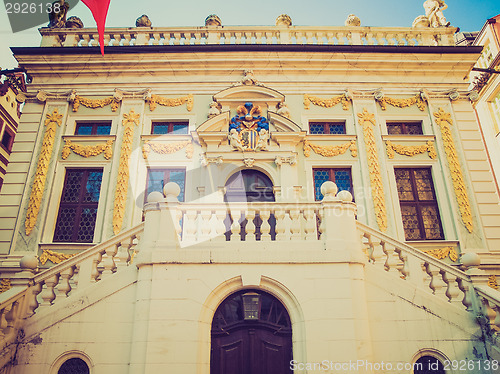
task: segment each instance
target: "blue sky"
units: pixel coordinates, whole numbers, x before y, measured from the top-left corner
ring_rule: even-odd
[[[214,0],[164,1],[152,0],[139,2],[130,0],[111,0],[107,26],[112,27],[130,27],[135,25],[135,19],[143,14],[148,14],[154,26],[202,26],[207,15],[215,13],[222,19],[223,25],[273,25],[277,16],[283,13],[290,15],[294,25],[324,25],[341,26],[349,14],[355,14],[360,18],[363,26],[379,26],[410,27],[415,17],[424,14],[423,0],[306,0],[255,0],[251,1],[231,0]],[[443,13],[452,26],[460,27],[461,31],[478,31],[487,19],[500,13],[500,0],[447,0],[448,8]],[[12,57],[8,46],[39,46],[40,36],[36,28],[13,34],[10,29],[3,1],[0,7],[0,67],[4,69],[18,66]],[[86,27],[96,27],[89,8],[80,3],[68,14],[80,17]]]

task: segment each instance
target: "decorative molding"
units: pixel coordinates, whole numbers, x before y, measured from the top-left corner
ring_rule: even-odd
[[[306,140],[305,139],[303,149],[305,157],[310,157],[311,148],[315,153],[325,157],[334,157],[345,153],[349,149],[352,157],[357,157],[357,148],[355,139],[349,142],[338,146],[324,146],[316,145]]]
[[[77,254],[65,254],[53,251],[48,249],[44,249],[42,254],[39,258],[39,262],[44,266],[47,261],[51,261],[54,264],[58,264],[72,257]]]
[[[473,230],[473,224],[471,208],[459,160],[453,139],[450,127],[453,123],[451,117],[451,113],[447,113],[440,107],[438,112],[434,112],[434,116],[436,117],[436,122],[441,129],[441,133],[448,162],[456,197],[463,222],[470,234]]]
[[[295,165],[297,163],[297,159],[294,155],[288,157],[278,156],[275,157],[275,163],[277,166],[281,166],[282,164],[287,163],[291,165]]]
[[[413,105],[417,105],[417,106],[420,111],[424,111],[426,107],[425,101],[422,98],[423,94],[419,92],[419,93],[412,97],[404,99],[398,99],[385,96],[381,93],[378,97],[376,94],[375,98],[379,103],[382,110],[386,110],[387,108],[386,104],[396,107],[400,108],[409,107]]]
[[[140,114],[135,113],[135,112],[132,108],[128,114],[124,114],[122,123],[125,128],[123,137],[119,163],[116,189],[115,194],[113,216],[113,228],[114,234],[118,234],[120,232],[124,219],[129,179],[129,160],[132,149],[132,144],[134,136],[134,125],[139,127]]]
[[[150,151],[152,151],[158,154],[171,154],[176,152],[186,147],[186,156],[188,159],[192,159],[194,149],[191,140],[186,140],[188,141],[184,141],[171,144],[167,144],[148,141],[145,141],[142,150],[144,160],[147,159]]]
[[[244,158],[243,160],[243,164],[247,167],[253,167],[255,162],[255,159],[253,158]]]
[[[450,260],[454,262],[458,261],[458,254],[455,248],[451,247],[442,247],[444,248],[425,250],[423,250],[423,252],[435,258],[440,260],[444,259],[449,256]]]
[[[437,159],[437,154],[434,145],[434,141],[429,141],[425,144],[416,146],[408,146],[397,144],[391,143],[393,142],[387,139],[386,144],[387,154],[390,159],[393,159],[396,153],[407,156],[412,157],[416,155],[421,154],[428,151],[428,156],[432,159]]]
[[[9,290],[12,286],[11,284],[11,280],[7,278],[3,278],[1,279],[0,280],[0,293],[2,293]]]
[[[309,110],[311,104],[322,107],[329,108],[334,106],[341,102],[343,110],[349,110],[349,102],[351,100],[346,93],[339,95],[335,96],[329,99],[325,99],[317,97],[312,95],[304,94],[304,109]]]
[[[189,112],[193,109],[194,99],[192,93],[186,96],[175,98],[168,98],[160,96],[155,94],[151,94],[151,97],[147,97],[146,100],[149,104],[150,111],[155,111],[157,104],[164,106],[173,107],[182,105],[186,103],[186,107]]]
[[[43,140],[34,180],[33,182],[26,215],[25,226],[26,235],[30,235],[36,223],[40,207],[45,185],[48,170],[54,144],[57,127],[61,126],[63,114],[59,114],[57,107],[51,114],[46,114],[45,127],[46,127]]]
[[[119,106],[120,101],[114,96],[107,97],[103,99],[90,99],[82,97],[76,94],[73,99],[73,112],[77,112],[80,105],[82,105],[88,108],[94,109],[98,108],[102,108],[110,104],[112,112],[116,112]]]
[[[208,157],[205,155],[201,155],[200,158],[200,162],[202,166],[208,166],[208,164],[213,163],[217,165],[218,166],[222,164],[223,162],[223,158],[222,156],[214,157]]]
[[[73,143],[70,139],[66,139],[65,144],[62,151],[62,158],[66,160],[72,150],[76,154],[83,157],[87,158],[92,156],[96,156],[104,152],[104,157],[108,160],[112,158],[112,150],[113,140],[109,140],[105,143],[98,144],[93,146],[89,145],[85,146],[78,144]]]
[[[362,113],[357,113],[359,124],[363,127],[363,131],[367,155],[370,179],[376,218],[380,230],[384,232],[387,230],[387,213],[384,193],[382,179],[378,157],[373,127],[376,125],[374,114],[368,112],[366,108],[364,108]]]
[[[499,286],[498,284],[496,275],[492,275],[488,277],[488,286],[496,290],[498,290]]]

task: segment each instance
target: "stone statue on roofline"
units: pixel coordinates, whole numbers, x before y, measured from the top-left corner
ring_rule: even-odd
[[[62,0],[57,0],[52,3],[51,11],[49,14],[49,23],[46,27],[53,28],[64,28],[66,24],[66,18],[69,7],[69,5],[66,1]]]
[[[425,0],[423,6],[425,10],[425,15],[417,16],[413,22],[412,27],[416,28],[423,27],[431,27],[435,28],[440,27],[448,27],[450,24],[443,15],[443,11],[449,7],[444,0]]]

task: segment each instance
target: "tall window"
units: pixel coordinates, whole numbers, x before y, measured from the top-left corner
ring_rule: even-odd
[[[67,169],[65,180],[54,237],[54,242],[73,242],[92,243],[93,241],[96,218],[103,172],[102,169]]]
[[[186,121],[171,122],[159,121],[153,121],[152,123],[151,134],[155,135],[168,134],[188,134],[188,122]]]
[[[352,185],[351,170],[348,168],[313,168],[313,174],[315,193],[315,200],[319,201],[323,199],[320,189],[322,184],[327,181],[333,181],[337,186],[339,191],[346,190],[352,193],[353,192]]]
[[[178,184],[181,190],[181,191],[178,197],[179,201],[184,201],[185,197],[185,169],[149,169],[147,179],[146,198],[151,192],[156,191],[162,192],[165,184],[169,182],[174,182]]]
[[[323,121],[319,122],[309,122],[309,133],[313,135],[318,134],[346,134],[345,122],[330,122]]]
[[[76,124],[75,135],[109,135],[111,130],[111,122],[107,121],[108,122],[79,122]]]
[[[437,240],[444,239],[444,237],[430,168],[396,168],[395,172],[397,187],[401,210],[402,217],[406,240]]]
[[[423,135],[422,126],[422,122],[388,122],[387,125],[388,135]]]
[[[5,150],[9,153],[11,152],[12,147],[14,140],[14,132],[6,125],[4,132],[1,139],[1,144]]]

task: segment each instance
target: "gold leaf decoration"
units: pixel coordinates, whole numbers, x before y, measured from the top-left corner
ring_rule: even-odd
[[[2,278],[1,280],[0,278],[0,293],[2,293],[9,290],[12,286],[11,284],[11,280],[6,278]]]
[[[86,98],[76,95],[73,104],[73,112],[77,112],[80,105],[82,105],[88,108],[94,109],[98,108],[102,108],[108,105],[111,105],[111,111],[116,112],[119,106],[119,101],[114,98],[113,96],[102,99],[90,99]]]
[[[29,200],[25,223],[25,229],[26,235],[30,235],[36,223],[40,207],[45,185],[48,170],[54,144],[57,126],[61,126],[62,120],[62,116],[56,107],[52,113],[46,115],[45,126],[46,127],[42,143],[41,149]]]
[[[438,112],[433,113],[436,118],[436,122],[440,127],[445,151],[447,158],[454,188],[462,220],[470,234],[473,230],[473,224],[471,208],[459,160],[453,139],[450,127],[452,124],[451,114],[445,112],[441,107]]]
[[[113,230],[116,235],[120,232],[124,219],[129,180],[129,160],[132,149],[132,144],[134,136],[134,127],[139,125],[140,114],[136,114],[132,108],[128,114],[125,114],[122,123],[125,127],[122,143],[118,172],[117,182],[115,194],[113,216]]]
[[[190,111],[193,109],[194,99],[192,94],[183,97],[175,98],[168,98],[153,94],[152,93],[151,98],[147,99],[149,102],[150,111],[154,111],[157,105],[157,104],[170,107],[178,106],[182,105],[186,103],[187,110]]]
[[[373,113],[369,113],[365,107],[362,113],[358,113],[358,122],[363,128],[364,139],[367,152],[368,163],[372,193],[377,223],[381,231],[385,232],[387,229],[387,215],[385,199],[379,161],[377,152],[374,132],[373,128],[375,125],[375,117]]]
[[[105,159],[109,160],[112,156],[112,150],[113,140],[109,140],[105,143],[99,144],[92,146],[89,145],[85,146],[78,144],[72,143],[70,139],[66,139],[65,144],[62,151],[62,158],[66,160],[72,150],[76,154],[86,158],[104,153]]]
[[[341,102],[343,110],[349,110],[349,103],[350,99],[344,94],[339,95],[333,97],[329,99],[323,99],[312,95],[304,94],[304,107],[306,110],[310,109],[310,104],[327,108],[333,107],[334,106]]]
[[[420,92],[414,96],[406,99],[399,99],[387,97],[385,96],[378,100],[382,110],[386,110],[387,108],[386,103],[392,106],[401,108],[408,107],[415,105],[422,111],[424,111],[426,107],[425,101],[422,98]]]
[[[435,258],[440,260],[444,259],[449,256],[450,260],[454,262],[458,261],[458,254],[455,248],[451,247],[445,247],[443,248],[427,250],[423,250],[423,252]]]
[[[434,145],[434,141],[427,141],[427,143],[423,145],[415,146],[407,146],[403,145],[395,144],[388,140],[386,142],[386,146],[387,154],[390,159],[394,159],[395,153],[411,157],[421,153],[428,152],[428,156],[432,159],[436,159],[437,155]]]
[[[42,254],[39,259],[40,263],[44,266],[47,261],[51,261],[54,264],[58,264],[74,256],[76,254],[65,254],[46,249],[44,249]]]
[[[496,290],[498,290],[499,286],[497,280],[496,275],[490,275],[488,279],[488,286]]]
[[[165,144],[148,141],[145,142],[142,149],[144,159],[147,159],[150,151],[152,151],[158,154],[171,154],[176,152],[186,147],[186,158],[191,159],[194,151],[192,142],[189,140],[185,141],[171,144]]]
[[[303,148],[305,157],[309,157],[311,150],[320,155],[324,157],[334,157],[345,153],[349,148],[352,157],[357,157],[357,149],[356,142],[353,140],[347,143],[337,146],[324,146],[316,145],[306,140],[305,139]]]

